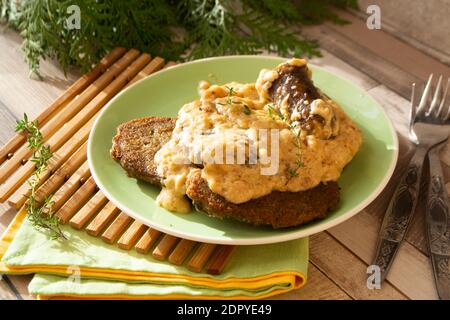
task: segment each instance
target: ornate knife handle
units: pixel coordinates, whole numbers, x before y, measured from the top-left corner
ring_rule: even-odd
[[[384,280],[405,235],[414,212],[417,202],[423,163],[426,155],[427,149],[419,147],[416,151],[410,162],[406,171],[403,175],[392,197],[385,214],[378,238],[377,250],[375,258],[372,264],[379,266],[381,274],[381,280]]]
[[[436,147],[430,151],[429,155],[430,171],[430,181],[428,189],[426,208],[426,214],[427,234],[430,258],[432,263],[435,282],[439,297],[446,300],[450,299],[450,215],[449,210],[450,206],[448,197],[444,182],[441,165],[439,158],[439,153],[440,147]]]

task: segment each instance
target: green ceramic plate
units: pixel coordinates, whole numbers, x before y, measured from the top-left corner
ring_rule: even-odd
[[[349,218],[363,209],[382,191],[392,174],[398,155],[398,144],[397,137],[389,120],[383,110],[364,90],[345,80],[323,69],[312,66],[314,84],[339,103],[363,131],[364,137],[363,145],[357,155],[345,169],[339,181],[339,185],[342,189],[340,206],[325,219],[294,228],[279,230],[263,227],[256,227],[233,221],[215,219],[194,211],[189,214],[179,214],[170,212],[156,205],[155,200],[160,190],[154,186],[128,177],[123,169],[110,158],[109,152],[111,141],[119,124],[139,117],[150,116],[176,116],[181,106],[197,97],[197,86],[199,81],[213,78],[216,83],[224,83],[232,81],[244,82],[254,82],[262,68],[271,68],[286,60],[281,58],[257,56],[232,56],[200,60],[179,65],[157,73],[137,83],[118,95],[105,107],[95,123],[90,135],[88,149],[88,158],[92,174],[97,184],[107,197],[120,209],[134,218],[160,231],[187,239],[211,243],[244,245],[270,243],[285,241],[310,235],[331,227]]]

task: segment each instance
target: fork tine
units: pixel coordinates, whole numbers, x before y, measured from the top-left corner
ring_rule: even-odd
[[[449,106],[446,108],[448,109],[445,119],[448,120],[450,116],[450,103]]]
[[[415,133],[413,129],[413,126],[416,119],[416,117],[418,106],[416,103],[417,99],[416,83],[413,83],[412,86],[411,98],[410,115],[409,132],[409,136],[412,141],[418,141]]]
[[[427,102],[429,98],[431,90],[431,86],[433,77],[433,74],[430,74],[426,85],[423,91],[422,96],[420,100],[419,105],[416,112],[416,115],[421,116],[425,116],[427,111],[426,106],[427,106]]]
[[[442,89],[442,82],[443,76],[441,75],[438,80],[433,97],[428,111],[427,116],[431,115],[432,118],[436,120],[438,119],[438,113],[439,109],[438,104],[439,106],[439,100]]]
[[[413,83],[412,85],[411,100],[410,113],[410,117],[409,128],[411,132],[412,125],[413,125],[416,114],[417,109],[416,111],[415,98],[415,93],[416,83]]]
[[[447,108],[447,112],[444,112],[444,110],[446,102],[448,96],[448,92],[450,85],[450,76],[447,80],[447,82],[442,98],[439,109],[439,112],[441,116],[441,120],[445,121],[448,119],[450,111],[450,104]]]

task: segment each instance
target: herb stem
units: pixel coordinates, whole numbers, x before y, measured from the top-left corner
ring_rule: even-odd
[[[289,120],[289,117],[280,113],[278,110],[273,107],[273,105],[268,105],[268,113],[270,117],[274,120],[280,120],[287,124],[292,133],[294,137],[293,145],[297,148],[296,154],[297,158],[294,162],[294,166],[288,168],[289,177],[286,184],[288,184],[292,178],[299,176],[298,169],[304,166],[301,160],[301,149],[300,130],[297,130],[297,126],[292,124]]]
[[[40,176],[47,168],[48,162],[51,158],[53,154],[50,147],[44,143],[43,136],[39,129],[39,124],[37,120],[33,121],[29,121],[25,112],[23,119],[17,122],[16,127],[16,132],[24,132],[27,136],[28,147],[33,150],[33,154],[31,160],[35,165],[36,168],[32,176],[28,181],[31,195],[27,196],[28,200],[25,205],[29,220],[36,229],[43,230],[53,239],[65,240],[68,238],[61,229],[58,218],[53,211],[53,202],[50,195],[44,198],[43,202],[38,199],[36,193],[41,181]]]

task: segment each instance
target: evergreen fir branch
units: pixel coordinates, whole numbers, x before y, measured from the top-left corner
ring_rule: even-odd
[[[344,23],[329,6],[348,7],[356,7],[357,0],[303,0],[299,1],[277,0],[132,0],[125,1],[109,0],[0,0],[0,20],[19,30],[24,40],[22,47],[31,72],[38,74],[40,60],[49,58],[58,60],[65,72],[69,66],[74,65],[86,71],[111,49],[118,46],[133,48],[172,60],[188,60],[218,55],[239,54],[257,54],[265,50],[285,56],[294,55],[316,56],[320,54],[317,42],[302,38],[288,28],[293,25],[298,26],[319,23],[328,20],[338,23]],[[79,5],[81,14],[81,30],[68,30],[66,26],[67,8],[71,5]]]

